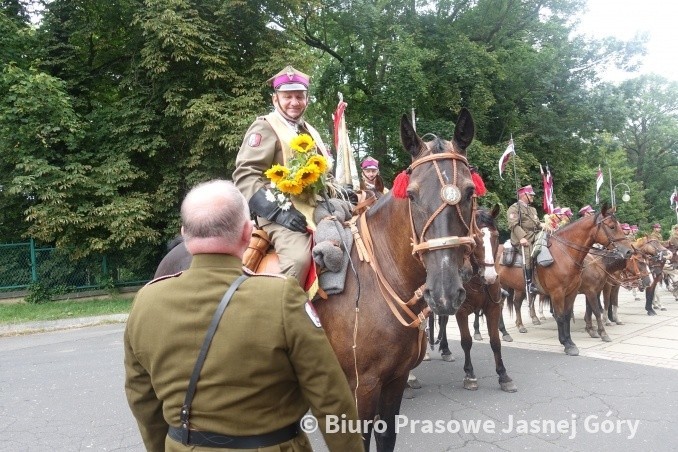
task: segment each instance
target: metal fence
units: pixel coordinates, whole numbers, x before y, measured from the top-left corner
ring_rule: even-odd
[[[24,243],[0,244],[0,294],[17,291],[26,291],[32,284],[40,283],[46,286],[55,287],[59,286],[70,292],[140,285],[145,283],[149,280],[148,275],[140,275],[122,262],[119,258],[103,256],[94,256],[75,261],[71,259],[64,253],[55,248],[49,247],[36,247],[34,240]]]

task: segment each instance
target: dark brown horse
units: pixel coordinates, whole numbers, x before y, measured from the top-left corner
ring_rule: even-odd
[[[507,392],[514,392],[518,389],[506,372],[501,355],[501,342],[499,338],[499,330],[505,331],[501,317],[503,306],[503,301],[500,285],[494,267],[494,257],[498,248],[498,233],[495,220],[499,212],[499,206],[495,206],[491,211],[481,208],[477,211],[476,220],[478,227],[483,233],[483,247],[476,247],[473,257],[475,261],[474,269],[484,264],[486,268],[484,274],[476,270],[470,280],[464,284],[467,296],[455,316],[460,331],[461,345],[465,356],[464,371],[465,369],[464,388],[475,391],[478,387],[471,360],[470,353],[473,341],[470,333],[468,319],[471,313],[485,316],[492,351],[494,355],[496,371],[499,376],[500,388]],[[439,332],[437,341],[442,358],[446,361],[452,361],[448,342],[446,329],[449,316],[439,316]],[[434,317],[430,316],[429,321],[430,342],[433,349],[434,331]]]
[[[422,361],[425,351],[423,315],[399,319],[392,311],[396,306],[400,313],[407,300],[413,300],[415,314],[425,308],[416,293],[425,283],[424,300],[435,313],[453,315],[466,297],[462,279],[470,279],[470,267],[464,265],[465,257],[471,253],[469,247],[458,247],[459,243],[474,244],[474,186],[464,155],[475,131],[469,111],[462,110],[456,128],[453,142],[437,139],[425,143],[417,134],[405,116],[401,122],[401,141],[413,160],[408,172],[407,199],[397,199],[393,194],[395,189],[382,197],[358,220],[362,241],[371,242],[371,263],[358,260],[358,246],[353,246],[352,257],[358,274],[348,276],[344,292],[315,304],[329,339],[355,393],[361,420],[372,421],[376,417],[386,425],[386,432],[374,432],[378,450],[393,450],[395,446],[395,418],[398,414],[409,371]],[[363,432],[368,446],[371,431]],[[402,325],[409,322],[417,329]]]
[[[503,302],[500,283],[495,274],[491,279],[486,276],[475,274],[464,286],[467,294],[466,299],[455,315],[461,338],[460,342],[465,356],[464,368],[465,376],[463,384],[465,389],[475,390],[479,387],[475,376],[470,353],[473,341],[469,328],[469,315],[482,313],[486,319],[488,334],[490,338],[490,344],[494,355],[496,371],[499,377],[500,388],[507,392],[516,392],[517,388],[507,373],[501,355],[501,341],[499,337],[499,322],[503,308]],[[498,249],[498,233],[495,220],[499,212],[499,206],[495,206],[489,213],[483,210],[478,210],[477,221],[478,227],[483,231],[485,240],[489,239],[490,246],[485,250],[484,257],[485,265],[490,265],[494,271],[493,257]],[[441,324],[441,330],[446,344],[446,333],[444,328]]]
[[[570,330],[570,322],[573,305],[581,280],[582,263],[594,243],[598,243],[604,246],[611,246],[625,258],[631,257],[632,252],[631,245],[622,231],[619,223],[614,215],[614,209],[604,205],[600,213],[582,218],[559,229],[550,236],[547,243],[554,261],[550,266],[546,267],[535,265],[535,279],[540,292],[547,296],[546,300],[550,303],[554,317],[558,326],[558,336],[566,354],[574,356],[579,354],[579,350],[572,340]],[[511,268],[499,265],[498,270],[499,276],[503,278],[502,268]]]
[[[436,138],[425,143],[416,133],[406,116],[401,119],[401,142],[413,160],[407,171],[406,197],[401,199],[394,196],[394,190],[383,196],[356,221],[360,239],[352,248],[351,257],[356,272],[349,272],[344,292],[316,302],[315,306],[329,340],[353,390],[360,418],[368,429],[362,432],[368,449],[375,418],[381,422],[379,432],[375,431],[377,450],[393,451],[396,440],[395,419],[398,414],[409,371],[421,362],[425,351],[424,328],[426,313],[429,309],[441,314],[454,315],[466,296],[462,281],[470,279],[471,269],[468,259],[475,245],[475,188],[465,156],[474,134],[474,124],[469,111],[462,109],[452,142]]]
[[[581,282],[578,293],[584,294],[586,298],[585,325],[586,332],[593,338],[600,338],[606,342],[611,341],[604,327],[604,322],[601,315],[602,309],[600,295],[607,282],[618,284],[629,284],[643,277],[649,285],[649,274],[644,260],[635,254],[626,260],[616,252],[612,252],[605,250],[597,250],[589,253],[584,260],[584,268],[581,274]],[[592,327],[592,314],[597,320],[597,330]]]

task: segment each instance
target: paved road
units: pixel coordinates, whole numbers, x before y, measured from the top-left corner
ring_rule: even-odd
[[[496,450],[584,451],[593,450],[674,450],[678,434],[675,429],[678,407],[678,372],[673,369],[581,356],[568,358],[563,353],[504,346],[504,362],[520,391],[511,395],[499,391],[489,347],[486,343],[475,343],[472,351],[481,389],[472,393],[463,389],[461,363],[445,363],[434,354],[432,361],[423,363],[415,372],[425,387],[415,391],[415,398],[403,401],[401,421],[403,425],[397,444],[397,451]],[[142,451],[143,447],[134,421],[127,407],[123,392],[122,338],[123,324],[110,324],[12,337],[0,337],[0,413],[1,451]],[[317,450],[325,450],[317,432],[311,437]],[[428,433],[426,423],[437,423],[440,433]],[[452,342],[453,350],[459,350],[459,342]]]

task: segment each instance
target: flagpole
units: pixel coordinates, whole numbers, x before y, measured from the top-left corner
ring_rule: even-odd
[[[613,208],[616,204],[616,201],[613,189],[612,178],[611,173],[611,169],[608,165],[609,178],[609,182],[611,194],[611,200],[612,206]]]

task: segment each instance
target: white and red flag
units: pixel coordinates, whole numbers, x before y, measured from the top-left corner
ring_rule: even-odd
[[[670,199],[670,203],[671,207],[674,207],[675,204],[678,208],[678,191],[675,186],[672,194]]]
[[[545,173],[541,164],[540,165],[540,170],[542,177],[543,187],[544,191],[544,195],[542,201],[542,205],[544,212],[549,214],[553,213],[553,181],[548,164],[546,167],[546,173]]]
[[[596,204],[599,204],[599,196],[600,188],[602,187],[604,180],[603,174],[601,169],[599,165],[598,171],[597,169],[596,186],[596,191],[595,200]]]
[[[503,180],[502,174],[507,164],[511,157],[511,156],[515,155],[514,143],[511,137],[508,145],[506,149],[499,160],[498,165],[500,178]]]

